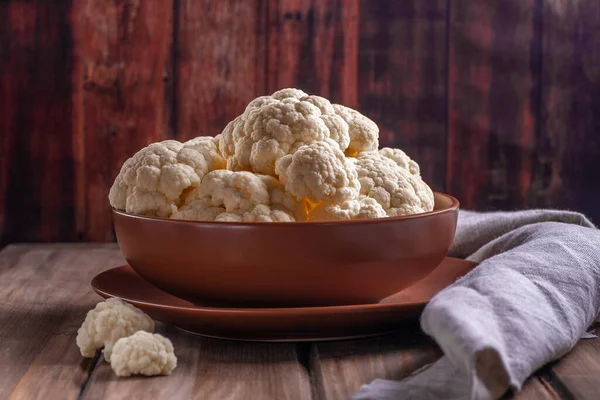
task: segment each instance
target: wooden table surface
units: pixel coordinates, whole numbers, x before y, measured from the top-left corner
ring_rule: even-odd
[[[86,314],[101,298],[93,292],[89,282],[100,271],[125,263],[116,245],[68,244],[46,245],[11,245],[0,251],[0,399],[190,399],[346,399],[362,385],[376,378],[399,379],[441,356],[441,352],[432,341],[417,331],[359,340],[320,343],[284,344],[230,342],[187,335],[170,326],[158,324],[157,331],[172,340],[179,364],[171,376],[148,378],[118,378],[100,356],[93,359],[82,359],[75,342],[76,333]],[[545,367],[525,384],[524,390],[511,398],[519,399],[600,399],[600,339],[588,339],[580,342],[573,351],[557,363]]]

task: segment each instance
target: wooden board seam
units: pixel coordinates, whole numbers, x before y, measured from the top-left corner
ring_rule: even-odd
[[[85,379],[80,386],[79,391],[75,399],[78,400],[84,399],[87,391],[92,381],[91,379],[98,366],[104,361],[103,354],[102,356],[102,351],[97,351],[94,357],[91,361],[86,369],[85,374]]]

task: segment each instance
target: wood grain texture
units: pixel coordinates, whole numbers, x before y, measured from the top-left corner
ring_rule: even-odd
[[[173,327],[158,323],[156,331],[173,340],[179,365],[170,377],[118,379],[101,357],[86,360],[81,357],[75,343],[76,333],[86,314],[101,298],[92,291],[89,282],[94,275],[124,261],[116,245],[11,245],[0,251],[0,398],[17,399],[47,398],[126,399],[165,398],[232,399],[260,398],[267,399],[346,399],[362,385],[378,378],[402,379],[424,365],[434,362],[441,354],[439,348],[413,325],[401,333],[368,339],[310,344],[245,343],[204,338],[186,334]],[[597,398],[600,339],[581,340],[574,350],[557,363],[543,367],[541,377],[529,378],[521,392],[504,397],[520,399],[593,399]]]
[[[40,352],[29,366],[10,395],[9,400],[56,399],[79,399],[92,372],[96,363],[96,359],[83,359],[75,341],[75,334],[57,334],[50,337]]]
[[[223,1],[195,0],[38,1],[6,0],[0,3],[0,243],[62,240],[109,241],[114,239],[106,194],[123,161],[149,142],[174,137],[183,140],[199,134],[215,135],[255,97],[292,85],[359,109],[381,125],[381,146],[400,146],[420,163],[426,181],[435,188],[455,194],[467,209],[514,209],[536,207],[568,208],[586,213],[598,224],[600,212],[595,203],[600,196],[600,171],[595,162],[600,152],[598,97],[600,78],[598,70],[600,6],[597,1],[508,0],[504,2],[456,0],[279,0]]]
[[[376,378],[398,380],[407,376],[424,365],[434,362],[441,356],[441,352],[434,342],[415,329],[413,331],[376,338],[360,340],[325,343],[316,343],[311,356],[311,365],[317,398],[329,400],[347,399],[359,389],[361,385],[369,383]]]
[[[445,130],[446,118],[446,42],[447,4],[446,0],[426,1],[415,0],[399,2],[391,0],[363,0],[360,4],[360,33],[358,67],[359,71],[358,90],[358,109],[379,124],[381,146],[401,147],[420,164],[424,179],[437,190],[445,190],[446,146]]]
[[[174,328],[160,325],[157,331],[172,339],[178,359],[178,366],[170,377],[158,377],[151,380],[141,377],[126,379],[118,379],[107,363],[102,362],[94,372],[86,393],[86,399],[118,399],[173,398],[207,400],[236,399],[311,400],[311,390],[308,374],[299,363],[295,344],[271,344],[232,342],[198,337],[186,334]]]
[[[581,340],[573,350],[552,367],[552,372],[560,383],[560,385],[570,393],[574,399],[583,400],[588,400],[597,399],[600,392],[598,385],[598,377],[600,373],[600,338],[589,339]]]
[[[227,123],[243,112],[248,102],[260,95],[265,95],[265,48],[266,0],[239,1],[229,0],[216,2],[208,0],[181,0],[178,4],[175,58],[176,72],[176,122],[178,139],[183,140],[202,135],[216,136],[224,129]]]
[[[22,399],[41,398],[121,398],[125,399],[152,398],[245,399],[250,395],[254,398],[269,399],[311,399],[311,391],[308,373],[299,362],[295,344],[265,344],[221,341],[188,335],[174,328],[158,324],[158,331],[173,340],[178,358],[178,367],[170,377],[148,379],[144,378],[118,379],[106,362],[82,359],[75,343],[76,333],[86,314],[101,298],[92,291],[89,282],[97,273],[125,262],[115,245],[27,245],[9,246],[0,253],[0,359],[0,398]]]
[[[600,181],[600,169],[597,164],[600,150],[600,120],[599,116],[600,98],[597,94],[600,90],[600,37],[597,33],[597,27],[600,22],[600,2],[587,2],[550,1],[543,3],[543,45],[541,109],[541,129],[537,147],[540,168],[535,171],[538,195],[532,199],[538,206],[568,208],[586,213],[597,225],[600,221],[600,210],[597,206],[597,201],[600,197],[600,186],[592,183]]]
[[[503,399],[522,400],[555,400],[560,399],[560,396],[548,385],[537,377],[534,376],[526,380],[520,392],[507,394]]]
[[[450,2],[449,18],[448,91],[448,130],[447,191],[459,198],[465,208],[489,209],[494,208],[507,209],[525,207],[531,180],[531,158],[534,142],[534,126],[538,114],[539,68],[534,58],[539,56],[541,38],[535,28],[536,15],[538,11],[533,0],[501,2],[457,0]]]
[[[269,0],[267,79],[268,93],[287,87],[297,87],[309,93],[325,97],[336,103],[340,103],[352,107],[357,107],[357,88],[358,76],[357,63],[358,41],[358,0],[335,0],[329,1],[307,0]]]
[[[0,228],[0,242],[28,241],[75,240],[72,193],[74,189],[71,147],[71,83],[70,79],[73,68],[70,16],[71,1],[63,1],[55,4],[50,2],[1,2],[0,7],[0,109]]]
[[[108,268],[123,263],[123,259],[116,247],[112,245],[83,245],[75,246],[53,245],[37,246],[23,245],[9,246],[0,252],[0,344],[0,398],[8,398],[11,393],[17,398],[30,398],[25,393],[38,393],[42,389],[33,382],[53,382],[52,389],[46,388],[47,392],[65,390],[70,394],[80,384],[87,368],[81,359],[69,368],[67,363],[75,362],[74,335],[88,312],[100,298],[89,288],[89,283],[96,274]],[[70,336],[70,344],[63,338],[59,335]],[[58,352],[53,345],[61,347],[65,352]],[[48,362],[53,357],[59,358]]]
[[[85,81],[83,99],[84,115],[86,202],[87,207],[84,240],[103,241],[114,239],[110,214],[110,206],[107,199],[109,189],[125,160],[147,144],[168,138],[170,130],[165,116],[170,105],[164,103],[166,94],[165,85],[170,84],[171,78],[165,76],[171,59],[172,23],[172,2],[168,0],[121,0],[113,2],[90,0],[82,3],[83,43],[82,54]]]

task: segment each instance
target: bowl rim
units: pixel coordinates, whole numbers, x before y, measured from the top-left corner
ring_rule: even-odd
[[[374,218],[354,220],[322,221],[272,222],[243,222],[221,221],[202,221],[174,219],[162,217],[138,215],[133,214],[111,207],[113,215],[118,215],[127,218],[150,221],[162,221],[166,223],[181,224],[179,223],[188,224],[237,227],[255,227],[270,226],[274,227],[289,226],[318,226],[341,225],[358,225],[382,223],[390,223],[396,221],[409,220],[430,217],[454,211],[460,208],[460,203],[458,199],[453,196],[443,192],[437,191],[433,191],[434,195],[436,194],[451,200],[451,204],[447,207],[427,212],[408,215],[382,218]]]

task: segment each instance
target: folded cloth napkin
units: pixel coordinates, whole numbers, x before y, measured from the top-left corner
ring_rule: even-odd
[[[497,399],[510,389],[518,391],[527,377],[543,365],[564,355],[583,337],[600,312],[600,231],[580,213],[544,210],[484,213],[460,211],[456,237],[449,255],[467,258],[480,263],[475,269],[435,296],[421,314],[421,326],[425,333],[433,337],[444,352],[443,358],[400,381],[376,380],[362,387],[352,399]]]

